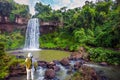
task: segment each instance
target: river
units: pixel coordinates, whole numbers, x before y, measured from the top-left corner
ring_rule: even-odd
[[[117,66],[102,66],[98,64],[90,63],[85,64],[83,65],[89,66],[94,68],[97,72],[98,73],[102,76],[104,76],[106,77],[102,79],[105,80],[120,80],[120,68]],[[44,60],[49,61],[56,60],[60,60],[65,57],[69,57],[69,52],[60,51],[54,50],[45,50],[41,51],[42,50],[38,51],[30,51],[32,52],[34,57],[39,60]],[[56,65],[60,67],[60,71],[56,73],[56,77],[58,77],[54,80],[69,80],[71,75],[67,74],[67,69],[65,69],[62,65],[58,64],[60,65]],[[39,66],[36,72],[35,73],[35,80],[43,80],[44,78],[44,73],[46,69]],[[11,51],[8,53],[12,53],[14,55],[24,55],[26,57],[28,52],[31,52],[29,51],[22,51],[16,50],[18,51]],[[26,80],[26,75],[22,76],[11,77],[10,80]],[[72,60],[70,64],[74,65],[75,61],[74,63]],[[57,57],[60,55],[62,55],[61,57]],[[47,59],[47,58],[51,58],[52,59]]]

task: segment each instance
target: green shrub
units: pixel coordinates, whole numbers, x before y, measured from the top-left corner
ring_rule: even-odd
[[[10,17],[10,22],[14,22],[15,20],[15,15],[14,14],[10,14],[9,19]]]
[[[14,56],[12,56],[4,55],[0,61],[0,80],[4,80],[4,79],[8,74],[9,76],[9,70],[10,66],[16,66],[18,63],[23,64],[24,62],[24,60],[22,59],[18,59]]]
[[[81,72],[77,71],[78,72],[75,72],[71,78],[71,80],[82,80],[82,76]]]
[[[22,36],[20,32],[12,32],[14,33],[6,34],[0,34],[0,40],[2,43],[3,41],[7,50],[10,49],[14,49],[19,48],[23,45],[24,41],[24,37]]]
[[[90,60],[91,60],[95,62],[106,62],[110,64],[119,65],[120,65],[120,52],[115,51],[101,48],[90,48],[88,51],[90,56]]]
[[[5,55],[5,44],[1,42],[0,43],[0,57],[4,55]]]

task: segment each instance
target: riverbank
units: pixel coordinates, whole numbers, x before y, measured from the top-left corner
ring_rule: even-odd
[[[53,57],[54,59],[52,61],[45,61],[45,59],[43,60],[39,60],[38,63],[39,66],[37,70],[37,74],[35,74],[35,76],[36,80],[42,80],[44,78],[49,78],[49,77],[54,79],[58,78],[56,79],[65,80],[69,80],[69,79],[73,80],[77,78],[80,80],[82,79],[80,78],[85,78],[90,79],[97,78],[99,80],[118,80],[119,78],[119,71],[118,73],[119,69],[120,68],[115,68],[115,66],[112,67],[104,63],[105,64],[101,63],[103,64],[98,64],[90,63],[87,59],[83,59],[83,55],[79,53],[79,54],[74,52],[74,53],[69,56],[65,57],[67,58],[62,58],[59,60],[55,59],[56,58],[54,56],[50,56],[51,58]],[[10,77],[10,80],[17,79],[15,80],[19,80],[20,77],[23,80],[27,79],[26,78],[26,74],[22,75],[19,75],[18,73],[19,78],[15,76],[14,77]],[[17,58],[23,58],[25,57],[27,53],[26,52],[25,56],[22,56],[23,53],[21,52],[19,52],[19,56],[16,52],[12,54],[17,56]],[[35,55],[33,56],[37,55],[36,58],[38,57],[37,53],[32,54]],[[49,55],[47,54],[48,56],[52,54],[50,52]],[[48,51],[49,52],[52,50]],[[51,73],[53,74],[48,74]],[[58,50],[57,52],[59,52]],[[43,52],[42,54],[44,54]],[[57,56],[59,56],[58,54]],[[55,52],[56,54],[56,51]],[[111,76],[112,75],[114,76]]]

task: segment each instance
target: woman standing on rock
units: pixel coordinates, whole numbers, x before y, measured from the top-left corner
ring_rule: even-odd
[[[31,80],[30,79],[34,80],[34,71],[35,71],[37,66],[37,62],[33,57],[31,53],[28,53],[28,56],[25,61],[27,74],[27,80]]]

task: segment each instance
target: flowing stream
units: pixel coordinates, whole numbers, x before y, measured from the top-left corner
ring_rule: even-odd
[[[51,56],[47,58],[51,58],[53,58],[47,61],[50,61],[57,60],[57,58],[55,57],[59,56],[58,58],[59,58],[59,60],[60,60],[65,57],[69,57],[69,52],[56,50],[43,50],[37,51],[39,50],[35,51],[37,50],[33,51],[30,51],[26,50],[28,51],[24,50],[17,50],[13,51],[8,51],[8,53],[11,53],[9,54],[19,56],[23,56],[27,57],[28,52],[31,52],[33,55],[35,59],[40,60],[47,60],[43,58],[46,58],[46,56],[52,55],[52,57]],[[60,67],[60,72],[59,70],[56,74],[56,79],[54,80],[58,80],[58,79],[62,80],[66,80],[66,77],[70,76],[67,74],[67,69],[64,68],[66,67],[64,67],[60,64],[58,64],[56,65]],[[43,68],[39,66],[37,69],[37,71],[35,73],[35,80],[43,80],[44,79],[44,75],[46,68]],[[26,75],[22,75],[18,77],[19,76],[14,77],[16,76],[10,78],[10,80],[26,80]],[[60,59],[60,57],[59,55],[62,55]]]
[[[101,76],[103,76],[107,77],[101,80],[119,80],[120,78],[119,74],[120,76],[120,69],[118,68],[111,67],[107,66],[107,67],[100,66],[93,64],[87,64],[85,65],[90,66],[96,69],[97,72],[100,72]],[[60,69],[60,71],[56,73],[56,79],[51,79],[54,80],[69,80],[71,75],[67,74],[67,68],[66,70],[63,66],[59,65],[57,66],[60,66],[61,71]],[[36,73],[35,71],[35,80],[44,80],[44,74],[46,69],[39,66],[38,70],[37,71]],[[22,76],[9,78],[11,79],[9,80],[26,80],[26,75]]]
[[[100,76],[102,76],[107,77],[102,79],[104,80],[120,80],[120,67],[118,66],[101,66],[97,64],[90,63],[86,64],[83,64],[90,67],[93,67],[97,72]]]
[[[98,73],[102,76],[103,76],[107,77],[101,80],[120,80],[120,75],[119,77],[120,73],[120,68],[117,66],[103,66],[96,64],[90,63],[86,63],[88,64],[82,64],[90,67],[93,67],[97,72]],[[52,80],[69,80],[72,74],[69,74],[67,73],[69,69],[68,69],[64,67],[60,64],[58,64],[56,65],[60,67],[60,71],[56,72],[56,78]],[[46,68],[44,68],[40,66],[39,66],[36,72],[35,73],[35,80],[44,80],[44,75]],[[41,60],[43,56],[40,55],[47,53],[46,52],[47,50],[44,51],[44,49],[42,54],[42,51],[32,51],[33,55],[35,58],[40,60],[40,58]],[[26,80],[26,75],[20,75],[22,76],[11,77],[10,80]],[[47,55],[52,55],[54,58],[59,55],[54,55],[57,54],[63,55],[60,53],[56,53],[56,51],[58,52],[60,51],[55,50],[55,53],[52,49],[52,51],[48,50]],[[9,52],[14,54],[13,55],[22,55],[27,56],[27,53],[30,51],[26,51],[23,53],[19,51],[13,51],[15,52]],[[70,61],[70,65],[72,66],[74,65],[76,61]],[[66,54],[65,52],[64,55]],[[18,52],[18,54],[16,53]],[[46,56],[45,54],[44,56]],[[56,54],[53,54],[54,53]]]

